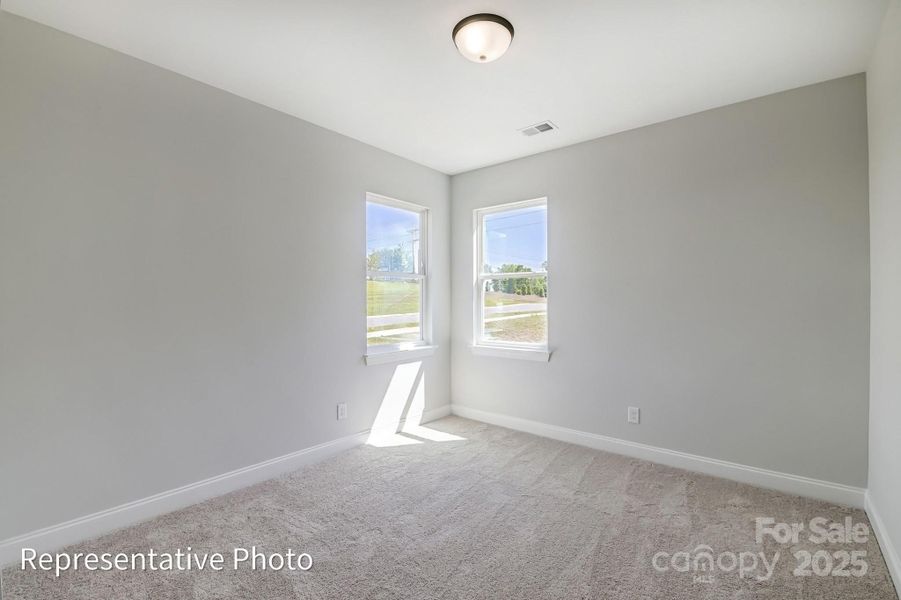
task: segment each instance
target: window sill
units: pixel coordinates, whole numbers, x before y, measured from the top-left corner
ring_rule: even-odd
[[[433,355],[438,346],[433,345],[420,346],[404,349],[394,349],[386,351],[381,351],[375,350],[364,355],[365,362],[367,366],[409,361]]]
[[[478,345],[472,345],[472,352],[477,355],[535,361],[542,362],[549,362],[551,351],[544,349],[524,348]]]

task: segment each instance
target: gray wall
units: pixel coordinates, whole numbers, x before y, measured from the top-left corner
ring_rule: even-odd
[[[868,324],[869,264],[865,79],[857,75],[722,108],[452,177],[453,403],[485,410],[769,469],[858,486],[867,483]],[[475,208],[547,195],[549,199],[549,328],[553,356],[548,364],[478,356],[471,354],[472,212]],[[626,424],[626,406],[642,408],[642,425]]]
[[[898,464],[901,456],[901,2],[893,0],[889,7],[867,76],[869,123],[871,251],[871,324],[870,437],[869,494],[885,525],[884,534],[888,534],[897,550],[901,550],[901,468]]]
[[[394,370],[392,366],[365,367],[364,193],[373,191],[432,207],[434,216],[433,253],[437,354],[425,361],[427,410],[449,402],[449,276],[449,177],[355,141],[139,61],[5,13],[0,13],[0,487],[0,539],[97,511],[369,428]],[[335,405],[349,401],[349,420],[336,421]]]

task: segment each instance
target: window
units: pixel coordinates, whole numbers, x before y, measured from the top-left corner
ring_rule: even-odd
[[[548,256],[547,251],[547,199],[534,200],[475,210],[476,241],[475,258],[476,271],[475,296],[475,347],[538,350],[547,357]]]
[[[367,194],[366,209],[366,229],[367,353],[403,350],[426,345],[429,336],[426,306],[428,297],[427,222],[428,211],[423,207],[373,194]]]

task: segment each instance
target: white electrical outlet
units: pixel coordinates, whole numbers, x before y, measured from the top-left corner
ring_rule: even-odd
[[[637,407],[628,407],[628,411],[627,420],[629,423],[638,424],[640,423],[640,409]]]
[[[337,406],[337,419],[342,420],[347,418],[347,403],[339,403]]]

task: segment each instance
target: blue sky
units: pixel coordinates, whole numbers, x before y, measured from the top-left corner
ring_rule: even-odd
[[[543,262],[547,260],[546,220],[547,216],[546,206],[524,208],[516,211],[485,215],[485,254],[488,263],[495,267],[505,264],[521,264],[539,271]],[[367,255],[378,248],[393,248],[400,244],[409,249],[412,239],[418,239],[419,216],[412,212],[367,201],[366,209],[367,227]]]
[[[377,248],[392,248],[400,244],[408,245],[412,239],[418,239],[419,215],[412,212],[367,201],[366,209],[367,229],[367,255]]]
[[[496,268],[503,264],[521,264],[539,271],[543,262],[547,260],[547,212],[545,206],[525,208],[515,211],[486,215],[484,221],[485,225],[484,240],[486,262]]]

